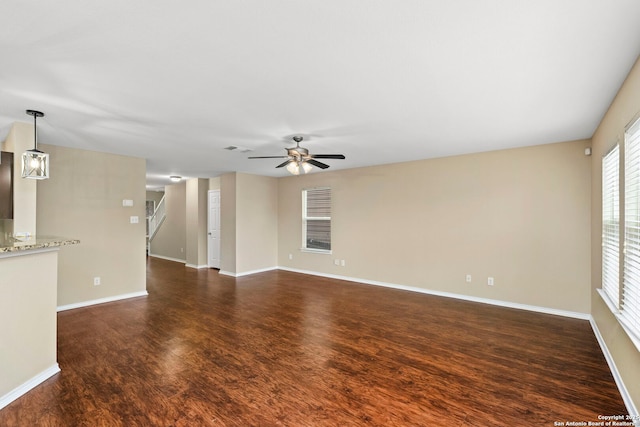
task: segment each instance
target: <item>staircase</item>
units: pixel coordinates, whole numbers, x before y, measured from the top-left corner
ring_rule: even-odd
[[[147,233],[149,243],[153,239],[162,223],[163,223],[166,217],[165,204],[165,197],[163,196],[152,215],[148,217],[147,224]]]

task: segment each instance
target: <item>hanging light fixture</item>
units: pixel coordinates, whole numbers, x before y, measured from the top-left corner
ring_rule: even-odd
[[[301,172],[305,174],[312,170],[312,166],[306,162],[298,160],[294,161],[292,161],[288,164],[286,168],[291,174],[295,175],[299,175]]]
[[[26,114],[33,116],[34,120],[34,149],[25,151],[22,156],[22,177],[25,178],[36,179],[40,180],[49,178],[49,154],[43,152],[37,149],[37,117],[43,117],[44,113],[33,110],[26,110]]]

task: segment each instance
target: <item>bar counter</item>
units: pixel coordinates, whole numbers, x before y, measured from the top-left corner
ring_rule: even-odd
[[[57,361],[57,282],[58,254],[60,247],[80,243],[79,240],[48,236],[39,236],[34,238],[20,239],[4,237],[0,239],[0,409],[45,380],[60,371]]]
[[[11,237],[0,237],[0,257],[5,254],[18,252],[59,247],[68,245],[79,244],[80,240],[61,237],[51,236],[36,236],[22,239]]]

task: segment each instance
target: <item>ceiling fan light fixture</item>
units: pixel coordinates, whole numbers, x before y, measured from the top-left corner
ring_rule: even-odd
[[[294,175],[298,175],[302,173],[305,174],[311,171],[312,170],[312,166],[305,162],[299,161],[293,161],[288,164],[286,168],[290,173]]]
[[[26,113],[34,117],[34,149],[25,151],[22,156],[22,178],[36,179],[40,180],[49,178],[49,154],[43,152],[37,149],[37,117],[43,117],[44,113],[33,110],[26,110]]]
[[[270,158],[287,159],[283,162],[275,167],[280,168],[285,167],[291,174],[296,175],[309,173],[312,169],[313,165],[323,170],[328,168],[330,166],[317,160],[318,159],[345,159],[345,156],[341,154],[319,154],[311,155],[308,149],[300,146],[299,144],[303,139],[301,135],[297,135],[292,138],[296,142],[296,147],[286,148],[287,156],[252,156],[247,158],[252,159],[263,159]]]

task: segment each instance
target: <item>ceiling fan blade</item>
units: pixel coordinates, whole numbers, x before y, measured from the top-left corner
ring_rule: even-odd
[[[324,169],[329,168],[329,165],[322,163],[312,159],[307,159],[306,162],[310,164],[319,168]]]
[[[317,154],[309,156],[312,158],[323,159],[345,159],[345,156],[341,154]]]
[[[293,159],[288,159],[288,160],[277,166],[276,167],[276,168],[280,168],[285,166],[294,161]]]
[[[248,157],[248,159],[257,159],[274,158],[286,158],[289,156],[254,156],[252,157]]]

